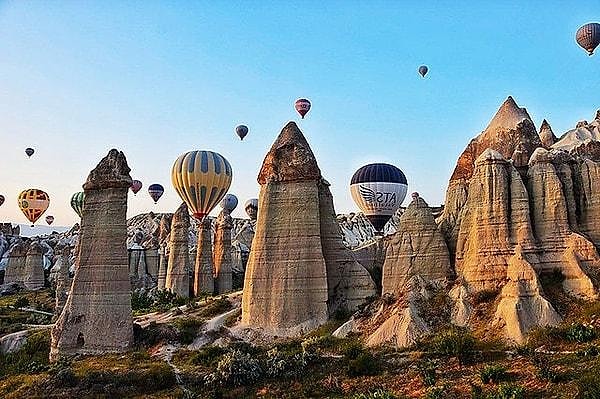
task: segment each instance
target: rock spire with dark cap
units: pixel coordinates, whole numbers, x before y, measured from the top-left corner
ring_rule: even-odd
[[[89,175],[84,187],[85,196],[79,242],[79,250],[76,269],[68,299],[61,314],[52,330],[52,339],[50,359],[56,362],[62,355],[81,354],[97,354],[126,351],[133,342],[133,326],[128,268],[128,259],[126,246],[127,234],[126,214],[127,210],[127,195],[133,179],[129,176],[130,169],[123,153],[113,149],[108,154]]]

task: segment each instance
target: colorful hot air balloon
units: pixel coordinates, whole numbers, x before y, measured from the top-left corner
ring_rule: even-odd
[[[0,206],[4,203],[5,199],[6,198],[2,195],[0,195]]]
[[[222,200],[221,199],[220,205],[223,209],[230,213],[237,207],[238,203],[238,199],[235,195],[231,194],[226,194]]]
[[[240,138],[242,141],[246,135],[247,135],[249,130],[247,126],[243,125],[238,125],[235,129],[236,133]]]
[[[47,224],[50,225],[53,223],[54,219],[55,218],[51,215],[47,215],[45,219]]]
[[[33,148],[26,148],[25,152],[28,157],[31,157],[35,151]]]
[[[190,151],[178,157],[173,166],[171,176],[173,185],[179,195],[191,211],[194,217],[202,221],[218,203],[230,187],[233,175],[231,166],[225,158],[216,152],[208,151]]]
[[[311,106],[311,102],[307,99],[301,98],[295,101],[295,108],[302,118],[303,120],[305,116],[309,111]]]
[[[418,69],[419,74],[423,77],[428,73],[428,67],[425,65],[421,65]]]
[[[600,23],[589,23],[579,28],[576,33],[576,40],[579,45],[580,46],[587,51],[590,56],[593,55],[594,51],[600,44]]]
[[[29,189],[21,192],[18,197],[18,204],[21,210],[32,224],[32,228],[36,222],[48,208],[50,201],[48,194],[42,190],[36,189]]]
[[[251,219],[254,220],[257,218],[258,206],[258,199],[254,198],[253,198],[246,201],[244,207],[246,212]]]
[[[162,185],[158,184],[151,184],[148,189],[148,192],[150,196],[154,201],[155,205],[157,202],[163,194],[164,192],[164,188]]]
[[[84,192],[77,192],[72,195],[70,203],[73,210],[77,213],[80,218],[82,217],[83,208],[84,200]]]
[[[141,181],[137,180],[133,180],[132,184],[130,188],[134,194],[135,195],[139,192],[143,185]]]
[[[406,195],[408,186],[406,178],[402,171],[395,166],[383,163],[374,163],[362,167],[355,172],[351,180],[350,189],[352,197],[356,203],[373,225],[378,232],[382,232],[384,227],[387,222],[400,206]]]

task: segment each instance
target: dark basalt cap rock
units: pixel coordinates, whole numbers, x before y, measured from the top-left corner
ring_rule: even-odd
[[[89,190],[111,188],[129,188],[132,183],[132,179],[129,173],[131,170],[128,166],[124,153],[112,148],[106,157],[104,157],[96,167],[90,173],[85,184],[83,186],[84,190]]]
[[[298,127],[295,122],[289,122],[283,129],[264,159],[258,178],[259,185],[265,184],[270,181],[286,182],[317,181],[321,179],[321,172],[317,164],[316,159],[306,139]]]

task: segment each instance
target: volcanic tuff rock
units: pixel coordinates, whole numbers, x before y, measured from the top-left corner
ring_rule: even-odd
[[[543,147],[547,149],[550,149],[558,139],[554,134],[550,125],[545,118],[541,125],[539,133],[540,140]]]
[[[58,318],[62,312],[67,299],[70,287],[69,270],[69,258],[71,250],[69,246],[65,246],[61,248],[57,248],[59,252],[57,259],[53,268],[56,274],[56,284],[55,291],[56,295],[55,310],[55,318]]]
[[[193,290],[194,296],[199,296],[203,294],[213,294],[215,289],[214,274],[214,270],[211,239],[212,237],[211,221],[208,219],[203,220],[205,221],[200,222],[198,230],[198,243],[196,249],[197,251],[195,261],[194,271]]]
[[[126,159],[123,153],[113,149],[103,158],[95,169],[91,171],[86,182],[83,186],[85,194],[84,207],[79,240],[79,253],[71,290],[63,311],[52,329],[51,360],[56,361],[62,355],[77,354],[97,354],[109,352],[119,352],[127,350],[133,342],[133,326],[126,245],[127,235],[126,215],[128,190],[132,183]]]
[[[157,275],[157,285],[159,290],[164,290],[167,271],[168,259],[168,255],[167,248],[170,235],[172,219],[172,215],[162,215],[160,220],[158,237],[159,245],[159,265]]]
[[[294,122],[286,125],[266,156],[258,178],[261,188],[259,199],[259,212],[251,251],[246,272],[242,305],[242,326],[261,328],[265,333],[283,336],[296,335],[325,323],[330,313],[339,307],[354,308],[362,301],[361,297],[373,293],[373,283],[366,272],[343,246],[339,229],[336,225],[331,195],[318,167],[316,160],[306,140]]]
[[[29,241],[18,240],[5,254],[8,259],[4,279],[4,284],[15,283],[23,284],[25,279],[25,264],[27,251],[29,247]]]
[[[44,283],[43,252],[42,245],[37,241],[32,241],[27,252],[23,274],[23,283],[26,289],[33,290],[44,288]]]
[[[231,230],[233,226],[232,218],[227,211],[223,210],[217,219],[214,246],[215,286],[215,294],[222,294],[232,291],[232,262],[231,239]]]
[[[190,220],[187,205],[183,202],[173,216],[170,231],[169,256],[165,282],[165,289],[185,298],[189,297],[190,289],[189,271],[190,267],[188,244],[188,235]]]
[[[505,159],[510,159],[514,154],[518,161],[528,158],[541,143],[535,127],[525,108],[519,108],[513,98],[509,96],[502,105],[488,126],[483,132],[470,142],[459,158],[450,180],[446,194],[444,212],[440,218],[439,223],[444,234],[451,253],[455,251],[462,211],[466,202],[469,182],[475,169],[477,158],[488,148],[495,150]]]

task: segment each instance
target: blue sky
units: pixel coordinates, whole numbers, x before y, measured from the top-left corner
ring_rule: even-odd
[[[352,173],[364,163],[379,161],[395,164],[407,174],[410,191],[418,191],[432,206],[442,203],[455,160],[471,138],[483,129],[508,94],[529,111],[537,127],[545,117],[559,135],[583,119],[591,119],[600,105],[600,54],[591,58],[573,42],[576,29],[586,22],[600,20],[600,1],[463,2],[345,1],[318,2],[219,1],[201,2],[175,1],[121,2],[111,1],[0,1],[0,192],[8,199],[0,209],[0,221],[27,222],[15,203],[20,190],[36,186],[49,192],[56,225],[69,225],[78,220],[68,204],[72,192],[79,191],[90,170],[113,147],[125,151],[134,178],[144,181],[144,189],[129,201],[129,216],[145,211],[172,212],[181,203],[170,182],[170,167],[179,154],[192,149],[216,150],[228,159],[235,170],[231,189],[242,201],[258,195],[257,174],[265,154],[287,120],[300,120],[293,108],[294,99],[307,96],[314,104],[310,114],[299,125],[309,141],[325,177],[331,182],[338,213],[357,210],[347,189]],[[150,183],[163,183],[167,192],[156,206],[145,192]],[[251,132],[242,143],[233,132],[238,123],[248,124]],[[425,80],[418,76],[417,67],[426,63],[431,71]],[[38,150],[30,160],[23,153],[28,145]]]

